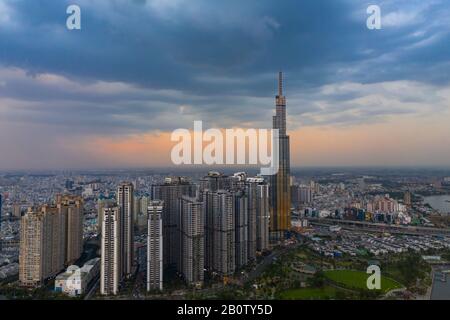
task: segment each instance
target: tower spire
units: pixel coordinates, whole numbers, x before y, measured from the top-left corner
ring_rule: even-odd
[[[282,71],[279,72],[278,89],[278,95],[281,97],[283,94],[283,75]]]
[[[283,95],[283,73],[281,70],[278,75],[278,94],[276,97],[276,105],[279,106],[285,106],[286,104],[286,99]]]

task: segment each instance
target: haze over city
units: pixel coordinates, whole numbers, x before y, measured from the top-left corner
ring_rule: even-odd
[[[291,166],[447,166],[450,162],[450,121],[449,3],[445,1],[381,1],[382,30],[366,29],[367,1],[235,1],[220,2],[172,0],[98,1],[76,1],[82,9],[82,28],[73,32],[66,29],[66,8],[72,1],[0,1],[0,169],[38,169],[148,167],[170,165],[171,131],[178,128],[192,128],[193,120],[203,120],[206,127],[227,128],[270,128],[278,70],[283,70],[286,78],[285,92],[288,99],[288,129],[291,140]]]

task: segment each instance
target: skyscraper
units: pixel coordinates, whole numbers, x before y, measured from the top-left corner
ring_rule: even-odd
[[[122,269],[123,275],[127,276],[131,275],[132,271],[133,262],[134,238],[133,226],[134,206],[134,189],[133,184],[129,183],[124,183],[119,185],[117,193],[117,202],[120,209],[120,213],[121,243],[121,254]]]
[[[19,279],[22,286],[31,287],[36,287],[42,285],[45,280],[55,275],[64,268],[64,248],[61,244],[61,236],[65,234],[60,230],[65,227],[61,220],[61,216],[56,207],[44,206],[37,209],[30,208],[26,214],[21,218],[20,239],[19,272]]]
[[[247,264],[249,260],[249,255],[248,251],[249,247],[248,242],[249,218],[248,196],[244,190],[239,190],[234,192],[233,196],[234,198],[234,214],[235,236],[234,242],[235,248],[235,269],[238,270]]]
[[[181,271],[180,266],[180,213],[179,200],[183,195],[194,196],[195,192],[195,186],[186,179],[182,177],[174,177],[172,178],[166,178],[164,183],[152,186],[152,199],[157,200],[162,200],[164,203],[162,219],[163,219],[163,245],[164,254],[163,252],[164,266],[167,267],[174,267],[179,271]]]
[[[148,212],[147,212],[150,200],[150,197],[147,195],[143,195],[140,199],[140,212],[137,212],[136,228],[140,234],[147,231],[147,218]]]
[[[214,171],[210,171],[210,172],[200,180],[200,191],[207,190],[211,191],[224,190],[228,190],[231,186],[232,182],[232,178],[228,176],[218,172]]]
[[[204,279],[204,216],[202,203],[193,198],[184,195],[179,201],[181,222],[180,226],[181,236],[181,272],[187,284],[189,285],[202,286]]]
[[[83,223],[84,217],[83,200],[81,197],[77,196],[64,195],[64,196],[59,195],[56,197],[57,207],[59,211],[66,223],[65,230],[66,235],[64,240],[65,244],[65,263],[68,265],[72,264],[81,257],[83,250]]]
[[[253,181],[254,178],[246,178],[246,192],[248,196],[248,242],[247,240],[248,248],[247,253],[249,262],[255,260],[257,248],[256,244],[257,238],[257,212],[258,190],[258,184]]]
[[[270,176],[270,237],[272,241],[278,241],[283,239],[286,233],[290,228],[291,223],[290,218],[290,150],[289,137],[286,132],[286,99],[283,93],[283,77],[282,72],[279,72],[278,89],[278,94],[276,97],[276,113],[273,117],[273,129],[278,129],[279,135],[278,141],[279,149],[279,169],[277,174]]]
[[[203,190],[200,194],[200,200],[203,204],[204,218],[204,242],[205,240],[204,249],[205,253],[204,260],[205,269],[209,271],[213,271],[214,251],[214,225],[215,217],[217,210],[217,197],[215,192],[208,190]]]
[[[226,224],[222,224],[221,218],[224,214],[220,211],[224,206],[220,206],[219,199],[222,195],[226,194],[225,190],[231,190],[234,178],[215,171],[211,171],[200,180],[200,199],[203,203],[205,218],[205,266],[207,270],[216,272],[223,274],[222,267],[217,267],[221,264],[216,260],[220,257],[218,251],[221,245],[217,242],[219,238],[218,234],[227,228],[231,228],[230,233],[233,226],[226,227]],[[232,201],[231,196],[228,201]],[[228,207],[232,209],[232,205]],[[230,210],[230,215],[232,214]]]
[[[121,236],[122,232],[121,227],[121,222],[120,207],[104,207],[102,217],[103,217],[101,237],[101,263],[100,286],[100,291],[102,295],[118,294],[120,283],[123,277],[122,266],[122,261],[121,250],[122,252]]]
[[[232,275],[235,270],[235,243],[234,202],[234,198],[232,193],[224,190],[219,190],[215,195],[217,198],[217,203],[214,214],[213,230],[214,228],[213,247],[212,249],[214,254],[213,269],[221,275],[224,276]]]
[[[81,197],[66,195],[56,195],[56,205],[52,205],[46,204],[38,208],[29,208],[27,213],[21,217],[20,246],[20,281],[23,286],[39,286],[47,279],[63,269],[64,265],[68,265],[73,263],[80,258],[83,251],[83,201]]]
[[[255,258],[255,251],[263,252],[269,249],[269,223],[270,219],[269,200],[269,187],[266,181],[261,177],[252,177],[247,179],[249,199],[249,248],[248,252],[250,260]]]
[[[204,191],[202,195],[205,214],[205,232],[206,236],[205,245],[205,265],[208,270],[217,273],[222,276],[227,276],[232,274],[235,270],[235,257],[236,253],[235,240],[236,227],[235,229],[235,206],[233,192],[224,190],[216,191]]]
[[[43,258],[43,253],[45,253],[44,246],[45,248],[44,237],[45,215],[42,213],[34,213],[29,211],[21,218],[20,239],[19,273],[19,279],[22,286],[32,287],[41,285],[45,278],[50,275],[44,273],[44,264],[45,258]]]
[[[102,230],[103,216],[104,208],[106,208],[116,206],[116,199],[112,198],[106,198],[102,196],[100,196],[97,202],[97,229],[99,234],[101,234]]]
[[[147,217],[148,221],[147,236],[147,291],[154,290],[163,290],[163,229],[162,222],[163,202],[158,200],[156,201],[151,201],[148,205]]]

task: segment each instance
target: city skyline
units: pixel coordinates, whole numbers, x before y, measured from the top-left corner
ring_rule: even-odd
[[[428,3],[413,1],[380,2],[382,17],[382,30],[366,29],[366,1],[301,2],[288,1],[281,4],[265,1],[243,4],[235,0],[213,5],[204,0],[187,5],[184,0],[158,1],[117,1],[112,4],[105,1],[78,1],[82,14],[82,29],[69,31],[65,27],[66,9],[70,1],[34,3],[0,0],[0,44],[4,49],[0,56],[0,170],[23,170],[170,167],[171,131],[178,128],[191,128],[193,120],[202,120],[207,127],[226,128],[236,127],[251,128],[270,128],[276,73],[281,69],[285,74],[290,105],[287,121],[291,143],[291,166],[446,166],[450,163],[450,150],[444,146],[450,144],[450,62],[448,58],[450,26],[447,18],[450,5],[444,1]]]
[[[164,316],[207,318],[233,316],[278,316],[280,311],[297,314],[299,301],[375,301],[450,300],[450,147],[450,56],[450,1],[440,0],[304,0],[211,1],[207,0],[0,0],[0,300],[147,301],[162,308]],[[283,305],[295,306],[293,313]]]

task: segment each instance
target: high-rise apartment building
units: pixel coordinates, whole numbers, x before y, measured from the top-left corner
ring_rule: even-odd
[[[222,276],[226,276],[230,275],[235,271],[236,265],[235,259],[236,255],[235,236],[236,238],[235,217],[235,197],[231,191],[221,190],[216,191],[203,191],[202,198],[204,204],[205,220],[205,241],[206,261],[205,265],[208,270],[217,273]]]
[[[132,183],[124,183],[118,186],[117,195],[117,203],[120,209],[121,245],[121,253],[122,271],[124,276],[130,276],[132,272],[134,248],[134,226],[133,222],[134,210],[134,188]]]
[[[163,227],[162,222],[163,202],[159,200],[149,202],[148,206],[147,217],[148,221],[147,236],[147,291],[154,290],[163,290]]]
[[[248,252],[249,246],[248,241],[249,221],[249,217],[248,196],[245,190],[241,190],[235,191],[233,195],[234,199],[234,217],[235,237],[234,241],[235,251],[235,269],[238,270],[244,266],[249,262],[249,256]]]
[[[232,178],[228,176],[221,173],[215,171],[211,171],[205,176],[201,179],[200,180],[200,191],[207,190],[211,191],[226,190],[230,189],[232,185]]]
[[[39,286],[48,278],[61,271],[64,267],[73,263],[81,257],[83,250],[83,201],[81,197],[66,195],[56,195],[56,205],[46,204],[39,208],[29,208],[27,213],[21,217],[20,250],[20,282],[25,286]]]
[[[235,225],[234,221],[235,217],[235,208],[234,197],[232,193],[224,190],[219,190],[216,194],[218,200],[213,225],[214,230],[213,247],[214,255],[213,270],[224,276],[232,275],[235,270]]]
[[[138,216],[142,211],[142,210],[146,211],[146,208],[141,208],[141,196],[137,194],[135,194],[133,198],[134,203],[133,222],[134,227],[136,228],[138,220]]]
[[[120,284],[123,278],[122,263],[122,246],[121,209],[118,207],[107,207],[103,209],[102,217],[103,217],[101,237],[101,263],[100,286],[100,292],[104,295],[114,295],[118,293]]]
[[[279,73],[278,94],[276,97],[276,114],[273,118],[273,129],[277,129],[279,134],[278,140],[279,150],[278,156],[279,163],[279,167],[278,171],[275,175],[269,176],[270,184],[270,239],[276,242],[283,239],[286,233],[290,228],[291,224],[290,217],[290,150],[289,137],[286,132],[286,99],[283,93],[283,77],[282,72]]]
[[[247,230],[248,238],[247,243],[248,247],[247,252],[248,260],[252,261],[256,259],[256,255],[257,247],[256,243],[257,239],[257,227],[258,193],[258,184],[253,181],[254,178],[246,178],[246,193],[248,197],[248,232]]]
[[[164,267],[173,267],[180,271],[180,233],[180,214],[179,199],[184,195],[191,196],[195,196],[196,186],[191,183],[186,179],[182,177],[175,177],[166,179],[164,183],[152,186],[152,200],[162,200],[164,203],[162,219],[163,219],[163,251]]]
[[[214,225],[215,215],[217,211],[217,201],[216,192],[205,190],[200,193],[198,200],[202,202],[203,206],[204,224],[204,250],[205,254],[204,259],[204,265],[206,270],[211,271],[213,270],[214,252]]]
[[[49,278],[55,275],[64,268],[64,247],[61,243],[61,237],[65,234],[60,230],[65,227],[61,220],[61,216],[55,207],[46,206],[37,209],[30,208],[26,214],[21,218],[20,239],[19,272],[19,279],[22,286],[31,287],[36,287],[40,286]]]
[[[97,229],[99,234],[101,234],[102,230],[103,216],[104,208],[106,208],[116,206],[116,199],[112,198],[106,198],[102,196],[100,196],[97,202]]]
[[[72,264],[81,257],[83,250],[83,222],[84,218],[83,203],[83,199],[78,196],[63,195],[65,196],[58,195],[56,198],[56,204],[59,211],[66,223],[65,230],[66,235],[64,240],[65,244],[65,264],[68,265]]]
[[[147,195],[141,195],[135,203],[137,202],[140,206],[135,207],[136,215],[135,226],[135,230],[137,229],[140,234],[147,231],[147,212],[150,201],[150,197]]]
[[[196,199],[187,196],[183,196],[179,201],[180,211],[181,251],[181,255],[180,259],[181,265],[181,272],[187,284],[189,285],[202,286],[204,279],[204,221],[203,204]]]
[[[256,251],[262,252],[269,249],[269,224],[270,220],[269,197],[269,187],[266,181],[261,177],[252,177],[247,179],[247,187],[249,198],[249,250],[248,248],[249,259],[254,259]]]

